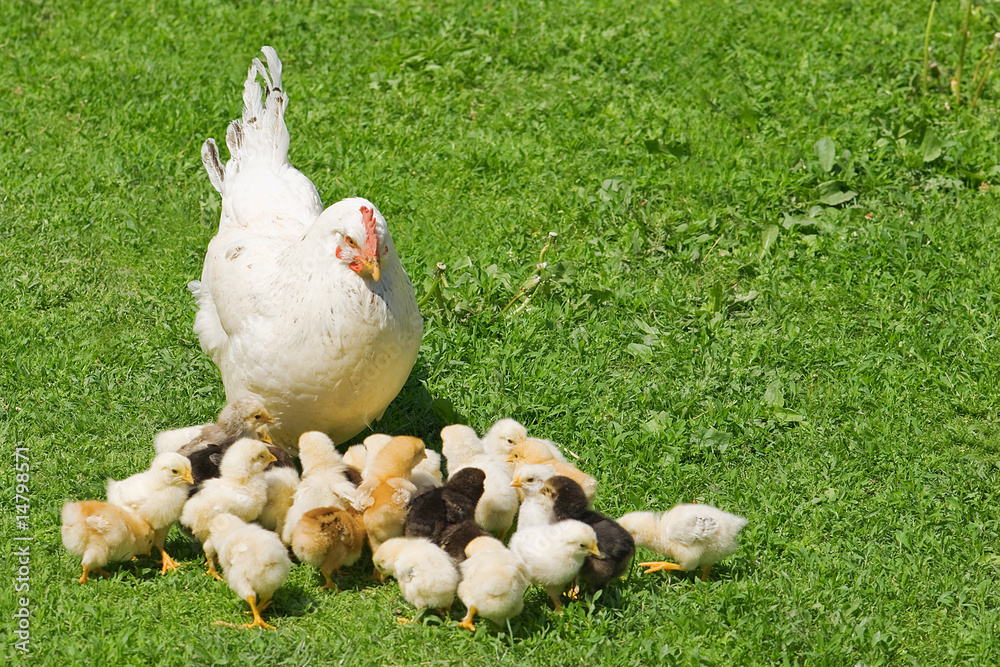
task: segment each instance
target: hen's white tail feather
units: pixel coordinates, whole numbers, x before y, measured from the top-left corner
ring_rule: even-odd
[[[266,46],[261,49],[266,58],[267,66],[255,57],[249,69],[244,85],[242,119],[232,121],[227,129],[226,142],[231,156],[224,168],[219,157],[218,148],[213,139],[208,139],[202,147],[202,160],[213,186],[222,194],[226,180],[251,165],[260,164],[275,168],[288,164],[289,135],[284,120],[287,97],[281,87],[281,63],[272,47]],[[265,88],[261,89],[258,76],[263,79]]]

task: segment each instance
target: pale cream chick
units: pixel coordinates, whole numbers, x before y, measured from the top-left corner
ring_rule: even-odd
[[[565,520],[549,525],[529,527],[515,532],[510,542],[510,550],[522,560],[525,574],[529,581],[544,588],[552,601],[557,613],[561,613],[560,595],[577,575],[585,559],[589,555],[600,558],[595,531],[585,523],[574,520]]]
[[[82,501],[78,502],[66,502],[62,507],[62,521],[61,534],[63,545],[68,551],[81,558],[83,571],[78,583],[87,583],[91,571],[106,577],[110,575],[101,568],[108,563],[131,559],[137,555],[150,553],[154,537],[151,527],[133,511],[114,504],[98,501]]]
[[[457,472],[465,468],[477,468],[485,472],[484,491],[476,506],[475,515],[475,522],[485,530],[498,535],[502,541],[512,526],[519,504],[516,491],[511,485],[511,476],[505,461],[484,451],[483,446],[473,429],[465,425],[455,424],[443,428],[441,432],[442,442],[442,451],[447,461],[449,479]]]
[[[222,513],[232,514],[244,521],[254,521],[264,508],[267,498],[267,484],[264,472],[269,463],[276,460],[262,441],[246,438],[238,441],[227,450],[220,465],[220,477],[206,480],[200,490],[185,503],[180,519],[181,523],[190,529],[204,546],[209,537],[210,523],[215,516]],[[205,553],[209,574],[218,578],[214,565],[213,553],[205,546]]]
[[[159,550],[162,561],[161,573],[165,574],[169,570],[176,569],[178,565],[165,550],[165,538],[171,526],[179,519],[193,481],[190,463],[187,458],[177,453],[168,452],[156,455],[147,471],[138,473],[120,481],[108,479],[107,486],[108,502],[131,510],[148,523],[154,532],[154,545]]]
[[[291,544],[292,534],[301,518],[309,511],[322,507],[332,507],[343,510],[351,507],[355,498],[356,490],[345,475],[347,468],[340,453],[336,449],[332,440],[323,433],[314,431],[301,434],[298,444],[300,461],[302,465],[302,477],[297,487],[281,533],[282,541],[286,544]]]
[[[298,472],[295,467],[271,465],[265,472],[265,478],[267,489],[267,495],[264,507],[257,520],[261,526],[278,534],[282,535],[288,514],[293,504],[295,494],[300,481]]]
[[[238,625],[217,621],[216,624],[234,627],[275,629],[261,619],[261,614],[270,604],[272,596],[285,580],[291,568],[291,563],[285,547],[274,533],[254,524],[249,524],[228,512],[214,516],[209,525],[209,546],[217,553],[227,584],[236,594],[250,605],[254,620],[250,624]]]
[[[494,538],[484,536],[472,540],[465,548],[466,559],[459,566],[461,579],[457,591],[458,597],[467,606],[467,613],[458,626],[475,633],[474,619],[477,614],[501,626],[522,611],[524,594],[529,584],[524,572],[524,567],[519,557]]]
[[[676,563],[666,561],[646,562],[639,564],[648,568],[644,573],[666,570],[689,571],[701,567],[701,579],[706,581],[714,564],[733,554],[738,548],[738,535],[748,521],[744,518],[704,504],[681,504],[664,513],[648,512],[631,512],[618,519],[618,524],[631,534],[637,546],[649,549],[674,559]]]
[[[427,539],[397,537],[385,541],[374,553],[373,560],[376,568],[381,574],[393,576],[398,581],[402,596],[418,610],[429,609],[440,610],[445,616],[453,604],[459,582],[459,573],[448,554]]]
[[[517,489],[521,498],[517,519],[517,530],[533,526],[555,523],[554,506],[551,496],[541,494],[541,489],[549,478],[556,476],[555,470],[549,464],[528,464],[517,467],[511,486]]]
[[[505,418],[497,421],[481,438],[482,445],[484,452],[504,460],[508,458],[511,448],[527,438],[527,432],[524,426],[512,418]]]
[[[365,530],[361,518],[353,509],[343,510],[332,507],[311,509],[298,522],[292,534],[291,548],[300,561],[319,569],[325,580],[324,589],[339,590],[330,575],[342,567],[351,565],[359,559],[365,540]]]
[[[585,473],[575,466],[554,455],[553,450],[554,446],[551,442],[535,438],[529,438],[511,448],[507,461],[517,466],[532,464],[545,464],[551,466],[557,474],[571,478],[581,486],[588,500],[592,502],[596,494],[597,480],[593,477]]]

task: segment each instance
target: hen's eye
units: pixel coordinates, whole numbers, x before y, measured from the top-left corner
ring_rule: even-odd
[[[356,249],[359,247],[352,237],[346,235],[345,239],[347,243],[351,248]]]

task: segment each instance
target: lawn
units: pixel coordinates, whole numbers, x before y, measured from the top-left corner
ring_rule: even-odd
[[[1000,423],[999,262],[1000,77],[989,76],[973,109],[973,71],[1000,26],[999,6],[987,2],[972,18],[959,103],[947,85],[961,52],[959,1],[940,3],[930,33],[933,65],[924,94],[922,50],[930,2],[554,0],[550,2],[296,2],[16,0],[0,5],[0,450],[3,458],[4,653],[10,661],[44,664],[185,665],[193,664],[886,665],[998,664]],[[431,292],[441,262],[445,278],[423,307],[425,335],[414,373],[376,429],[416,435],[437,450],[441,426],[461,421],[481,431],[505,415],[565,447],[601,482],[595,508],[614,516],[696,500],[748,517],[741,548],[704,583],[689,577],[631,574],[604,595],[554,616],[543,590],[529,589],[524,612],[499,633],[482,622],[475,636],[437,620],[401,626],[395,617],[411,612],[394,583],[377,587],[363,562],[351,569],[338,596],[319,589],[319,573],[296,565],[265,617],[277,631],[240,631],[211,624],[240,621],[246,603],[201,573],[200,548],[175,528],[167,542],[183,569],[162,577],[153,558],[112,567],[114,578],[78,585],[79,563],[59,542],[59,509],[66,499],[104,498],[105,479],[125,477],[148,466],[156,431],[212,420],[225,401],[220,378],[192,332],[195,305],[184,285],[197,277],[221,207],[199,160],[200,145],[238,115],[247,65],[265,43],[275,47],[284,65],[292,162],[316,183],[325,203],[360,194],[380,207],[420,299]],[[538,274],[530,299],[520,288]]]

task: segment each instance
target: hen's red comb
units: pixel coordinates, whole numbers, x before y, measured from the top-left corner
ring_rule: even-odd
[[[362,215],[362,221],[366,231],[365,246],[365,254],[372,258],[378,257],[378,239],[376,227],[376,222],[373,210],[363,206],[359,209]]]

